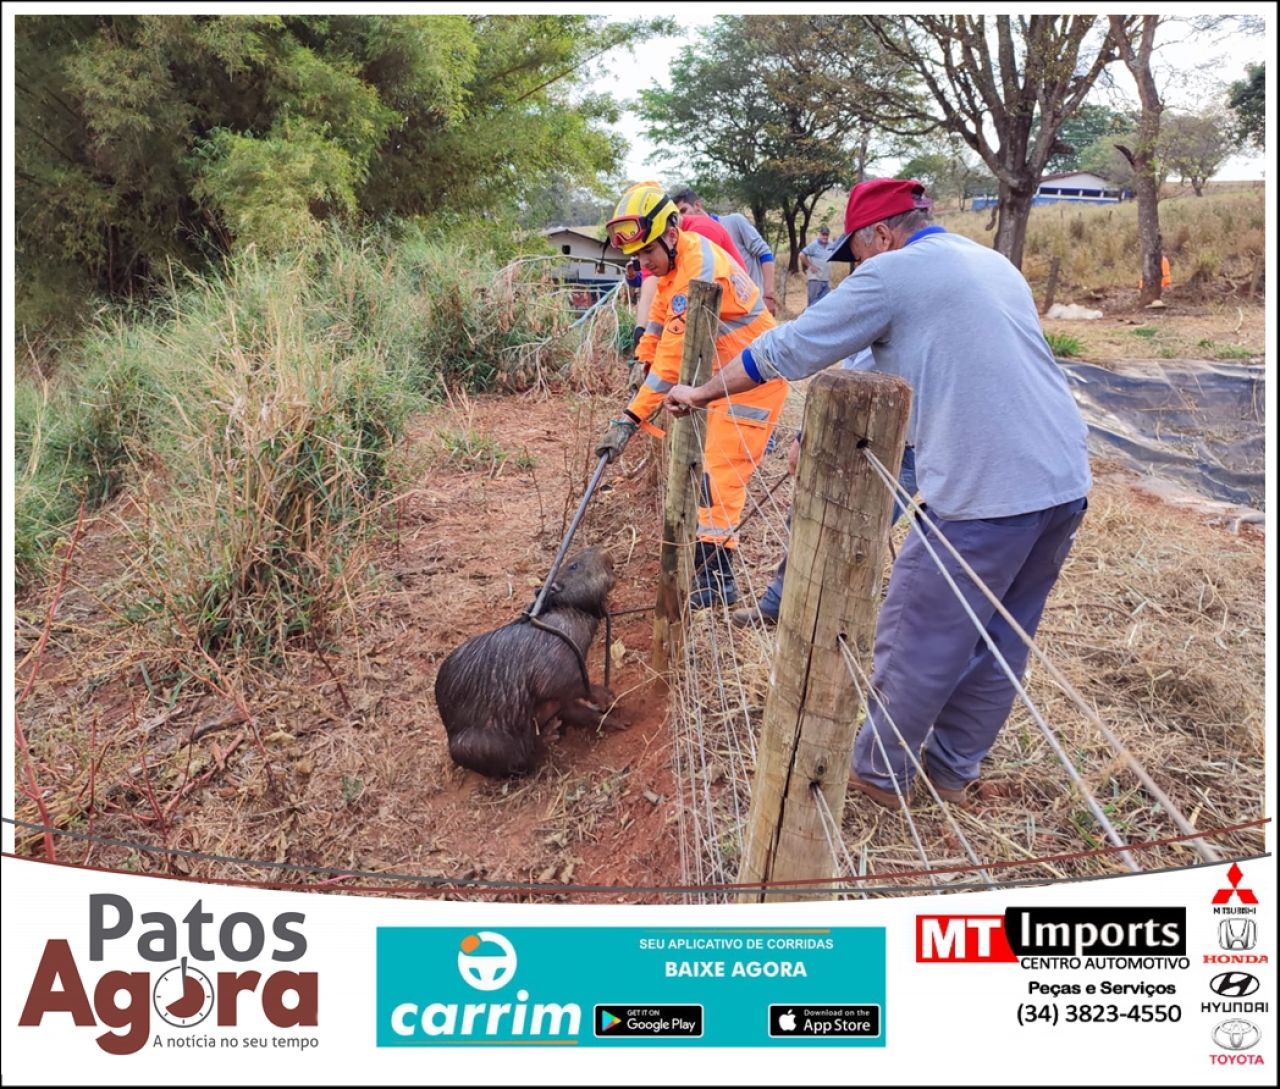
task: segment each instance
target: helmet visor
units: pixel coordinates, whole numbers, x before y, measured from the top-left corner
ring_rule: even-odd
[[[606,231],[609,242],[618,249],[634,244],[645,239],[652,225],[650,217],[642,215],[630,215],[613,219],[606,224]]]

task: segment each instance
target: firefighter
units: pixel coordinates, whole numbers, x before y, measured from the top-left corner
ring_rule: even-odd
[[[614,419],[594,452],[615,461],[634,432],[641,428],[659,437],[663,435],[649,420],[662,406],[667,391],[679,382],[690,282],[695,279],[718,282],[722,288],[714,368],[715,372],[776,324],[755,284],[738,262],[708,238],[680,230],[678,208],[657,185],[642,183],[624,192],[606,229],[610,243],[627,256],[636,256],[657,281],[657,293],[636,355],[650,366],[649,374],[620,417]],[[731,606],[738,598],[731,557],[737,543],[735,532],[744,506],[749,478],[760,461],[787,394],[787,382],[777,380],[761,384],[746,395],[724,399],[707,409],[703,477],[699,497],[696,564],[699,571],[689,604],[698,609],[719,601]]]

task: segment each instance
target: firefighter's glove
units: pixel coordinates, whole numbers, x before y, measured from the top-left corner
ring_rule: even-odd
[[[637,325],[633,330],[632,337],[632,344],[633,350],[639,346],[646,332],[645,327]]]
[[[630,416],[623,416],[610,421],[610,425],[594,451],[597,457],[607,456],[610,463],[616,460],[621,454],[627,442],[638,429],[638,422]]]

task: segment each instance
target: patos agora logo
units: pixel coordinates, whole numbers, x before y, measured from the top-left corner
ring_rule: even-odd
[[[134,1054],[152,1040],[152,1011],[166,1029],[223,1029],[253,1024],[258,1013],[277,1029],[318,1025],[318,977],[316,972],[295,970],[307,951],[303,913],[285,912],[266,920],[250,912],[236,911],[219,918],[198,900],[181,918],[159,911],[138,912],[125,896],[95,893],[89,897],[88,958],[78,957],[66,937],[47,941],[29,989],[18,1026],[36,1029],[48,1018],[70,1018],[75,1026],[106,1028],[95,1040],[107,1054]],[[231,962],[247,969],[240,971],[217,970],[217,961]]]

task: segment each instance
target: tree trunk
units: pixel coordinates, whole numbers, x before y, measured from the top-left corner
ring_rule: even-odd
[[[1156,176],[1156,154],[1163,108],[1150,64],[1156,29],[1161,17],[1157,15],[1109,16],[1111,36],[1136,83],[1142,108],[1135,149],[1119,148],[1133,166],[1135,177],[1135,193],[1138,205],[1138,232],[1141,255],[1141,287],[1139,306],[1145,306],[1160,299],[1162,291],[1162,245],[1158,209],[1160,179]]]
[[[800,229],[800,244],[802,248],[808,244],[808,236],[811,219],[813,212],[813,206],[801,202],[801,211],[802,219]]]
[[[784,204],[782,210],[788,237],[789,250],[788,273],[795,273],[799,272],[799,253],[801,246],[798,241],[796,222],[797,208],[789,204]]]
[[[1002,182],[999,189],[998,220],[993,246],[996,250],[1006,256],[1015,267],[1021,269],[1029,216],[1035,189],[1034,181],[1028,186],[1020,186],[1016,189]]]
[[[1138,305],[1144,306],[1160,298],[1162,290],[1162,243],[1159,220],[1157,183],[1150,155],[1139,152],[1134,155],[1135,169],[1135,187],[1137,203],[1138,236],[1141,256],[1142,284]]]

